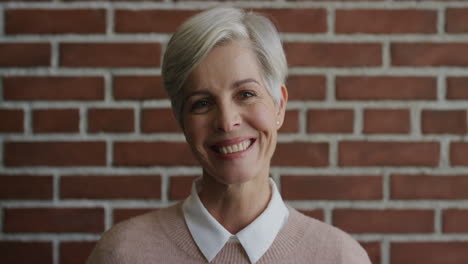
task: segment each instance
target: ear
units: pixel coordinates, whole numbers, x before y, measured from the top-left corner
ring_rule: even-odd
[[[280,89],[281,89],[281,92],[280,101],[277,108],[276,119],[279,123],[277,127],[277,129],[280,129],[283,124],[285,115],[287,101],[288,99],[288,92],[286,86],[283,84]]]

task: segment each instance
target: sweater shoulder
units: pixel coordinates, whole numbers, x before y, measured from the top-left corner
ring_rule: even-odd
[[[324,260],[329,260],[333,263],[362,264],[369,264],[371,263],[366,252],[358,242],[348,234],[342,230],[338,228],[313,218],[306,216],[294,209],[290,211],[292,217],[296,217],[301,224],[304,233],[301,248],[309,250],[322,262],[319,263],[328,263]]]
[[[102,235],[96,246],[88,259],[88,264],[93,264],[98,263],[102,264],[109,263],[129,263],[124,259],[132,259],[148,249],[148,247],[154,248],[158,248],[158,245],[162,245],[167,244],[167,237],[165,233],[163,220],[168,218],[160,216],[167,215],[174,215],[177,209],[177,205],[162,209],[137,216],[121,222],[115,225]]]

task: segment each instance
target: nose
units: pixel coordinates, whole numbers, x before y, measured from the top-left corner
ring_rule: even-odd
[[[236,107],[229,103],[220,103],[219,105],[218,103],[217,111],[214,123],[214,127],[217,131],[226,133],[234,130],[239,127],[240,127],[241,123],[240,113],[238,109]]]

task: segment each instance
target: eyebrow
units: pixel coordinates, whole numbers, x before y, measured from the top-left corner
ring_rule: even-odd
[[[260,85],[255,79],[249,78],[247,79],[241,80],[234,82],[233,87],[239,87],[246,83],[253,82],[259,85]]]
[[[259,82],[252,78],[248,78],[246,79],[240,80],[233,83],[232,86],[233,88],[237,88],[247,83],[253,82],[259,85],[260,85]],[[209,91],[205,90],[197,90],[199,91],[194,91],[186,95],[183,100],[185,101],[191,97],[197,95],[211,95],[211,93]]]

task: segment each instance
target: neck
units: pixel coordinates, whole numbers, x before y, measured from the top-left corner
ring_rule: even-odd
[[[269,182],[268,176],[258,178],[244,183],[230,184],[223,184],[218,182],[212,177],[204,173],[202,184],[202,189],[199,195],[202,202],[211,215],[227,230],[234,235],[255,220],[265,209],[270,201],[272,191]]]

